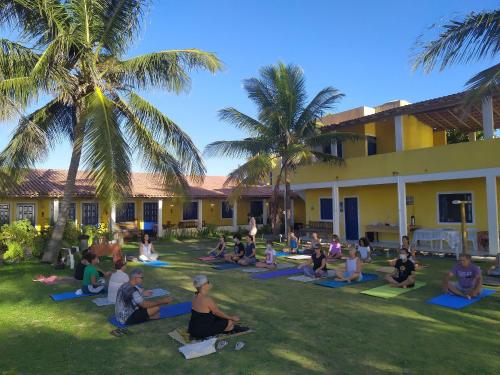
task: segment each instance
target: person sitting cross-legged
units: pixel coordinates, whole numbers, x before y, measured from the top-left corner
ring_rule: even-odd
[[[196,290],[195,295],[192,301],[192,309],[191,316],[188,328],[188,332],[193,339],[203,339],[224,333],[228,334],[244,332],[249,329],[235,324],[241,320],[237,315],[229,315],[222,312],[210,296],[209,293],[212,287],[208,279],[205,275],[199,275],[193,278],[193,285]]]
[[[414,274],[415,270],[415,264],[411,261],[410,256],[407,248],[402,248],[400,251],[400,256],[394,266],[396,271],[391,275],[386,275],[385,279],[391,286],[395,287],[404,288],[413,287],[415,284],[415,278]]]
[[[276,252],[273,247],[273,243],[272,240],[267,240],[265,253],[265,257],[266,257],[265,261],[261,261],[256,263],[256,267],[259,268],[263,268],[274,269],[277,267],[276,260]]]
[[[173,301],[173,297],[165,297],[152,301],[145,301],[144,296],[151,296],[151,291],[146,291],[142,288],[143,276],[142,270],[138,269],[133,269],[130,274],[130,281],[124,284],[118,289],[115,307],[115,314],[116,318],[120,323],[130,325],[137,324],[151,320],[160,318],[160,306],[168,304]]]
[[[307,262],[302,264],[298,266],[299,269],[303,269],[305,277],[306,276],[319,278],[320,277],[326,277],[328,274],[327,266],[326,257],[321,248],[321,244],[317,243],[314,248],[314,252],[311,257]]]
[[[124,284],[130,281],[128,274],[126,272],[126,264],[122,260],[118,260],[115,264],[115,272],[111,275],[108,286],[108,293],[107,298],[109,302],[115,303],[116,301],[118,289]]]
[[[144,234],[143,239],[141,240],[139,248],[140,252],[139,259],[144,262],[150,261],[154,261],[158,260],[158,253],[155,252],[154,246],[152,242],[149,238],[149,234]]]
[[[241,241],[241,235],[236,233],[233,237],[234,245],[233,249],[233,253],[227,254],[224,255],[224,260],[227,262],[234,263],[238,263],[238,261],[244,257],[245,252],[245,248],[242,242]]]
[[[225,235],[220,235],[219,240],[216,247],[214,249],[209,252],[209,256],[211,256],[217,258],[225,258],[226,240]]]
[[[357,281],[362,281],[363,276],[362,273],[362,263],[360,259],[357,255],[357,252],[355,248],[349,248],[349,256],[346,260],[344,273],[336,278],[337,281],[344,281],[348,282]]]
[[[97,294],[102,293],[106,291],[105,278],[109,276],[110,272],[103,273],[96,267],[99,263],[99,258],[94,254],[88,251],[85,257],[88,263],[84,270],[81,290],[87,294]]]
[[[482,279],[481,269],[473,263],[469,254],[460,254],[459,260],[452,269],[448,272],[443,285],[444,292],[449,292],[456,295],[470,299],[477,296],[481,293]],[[456,282],[449,281],[452,276],[458,277]]]
[[[244,257],[239,260],[238,263],[239,264],[243,266],[255,266],[256,262],[256,248],[253,236],[249,234],[247,237],[247,244],[245,248],[245,250]]]

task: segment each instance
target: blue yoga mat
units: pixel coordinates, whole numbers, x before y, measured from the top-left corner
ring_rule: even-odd
[[[172,305],[166,305],[160,307],[160,319],[163,319],[177,316],[187,314],[191,312],[191,305],[192,305],[190,301],[184,302]],[[119,328],[122,328],[128,326],[125,324],[123,324],[117,321],[116,317],[114,315],[108,318],[108,322]]]
[[[365,282],[376,280],[378,279],[378,276],[374,274],[364,273],[363,272],[363,277],[362,281],[353,281],[350,283],[341,281],[331,280],[327,280],[323,281],[315,282],[316,285],[318,285],[331,288],[337,288],[346,286],[351,285],[353,285]]]
[[[289,269],[284,269],[258,274],[253,274],[250,276],[254,279],[258,279],[263,280],[284,276],[288,276],[291,275],[302,274],[303,270],[295,268],[287,268]]]
[[[465,298],[449,294],[443,294],[433,298],[427,301],[427,303],[432,304],[438,305],[455,309],[460,309],[468,306],[478,301],[483,298],[493,294],[497,291],[490,289],[482,289],[481,294],[477,297],[472,298],[469,300]]]
[[[64,292],[66,293],[54,294],[53,294],[49,296],[53,299],[52,300],[57,302],[66,300],[78,298],[83,297],[91,296],[95,296],[97,294],[87,294],[85,293],[78,295],[74,292]]]
[[[151,267],[167,267],[171,265],[167,262],[161,261],[150,261],[148,262],[142,262],[143,265]]]
[[[294,255],[289,252],[281,251],[277,251],[276,253],[276,257],[282,257],[292,255]]]
[[[220,270],[226,270],[231,269],[243,267],[241,265],[233,263],[222,263],[224,264],[220,264],[212,266],[213,269]]]

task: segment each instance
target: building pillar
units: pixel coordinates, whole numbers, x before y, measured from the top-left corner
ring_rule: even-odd
[[[157,227],[157,235],[159,238],[163,237],[163,199],[159,199],[158,202],[158,208]]]
[[[233,231],[237,231],[238,229],[238,224],[237,219],[238,215],[237,210],[237,202],[235,202],[232,208],[233,215],[232,219],[232,223]]]
[[[339,190],[338,183],[334,182],[332,186],[332,208],[333,234],[340,236],[339,231],[340,233],[340,215],[339,194]]]
[[[490,96],[483,99],[482,104],[482,117],[484,137],[486,139],[492,139],[494,136],[494,132],[495,132],[494,128],[493,105],[492,97]]]
[[[399,242],[401,246],[401,238],[408,235],[407,230],[407,218],[406,195],[406,185],[404,181],[401,181],[398,175],[397,180],[398,207],[399,231]]]
[[[202,208],[203,203],[202,199],[199,199],[198,202],[198,229],[200,229],[200,231],[203,227],[203,206]]]
[[[496,176],[492,175],[486,177],[487,205],[488,228],[489,246],[489,255],[495,255],[499,253],[500,244],[499,243],[499,222],[498,217],[497,198],[497,185]]]
[[[109,232],[113,233],[113,229],[116,222],[116,205],[113,203],[111,207],[110,217],[110,221],[109,226],[110,224],[109,231]]]
[[[52,203],[53,205],[53,218],[54,226],[57,221],[59,216],[59,205],[60,207],[59,201],[58,199],[54,199]]]
[[[404,145],[404,141],[403,122],[403,118],[400,114],[400,116],[395,116],[394,120],[395,136],[395,147],[397,152],[399,151],[403,151]]]

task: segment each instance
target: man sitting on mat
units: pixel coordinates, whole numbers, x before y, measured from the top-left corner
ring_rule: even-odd
[[[173,301],[172,297],[166,297],[153,301],[146,301],[143,296],[151,296],[152,291],[146,291],[142,288],[143,276],[142,270],[138,269],[133,269],[130,275],[130,281],[124,284],[118,289],[115,307],[115,314],[116,318],[120,323],[130,325],[142,323],[152,319],[160,319],[160,306],[168,304]]]
[[[238,263],[242,266],[255,266],[256,262],[256,248],[253,236],[249,234],[247,237],[247,244],[245,248],[245,250],[244,257],[239,260]]]
[[[233,237],[234,244],[233,253],[231,254],[225,254],[224,259],[228,262],[234,263],[238,263],[238,261],[244,257],[245,252],[245,248],[242,242],[241,241],[241,235],[236,233]]]
[[[468,254],[460,254],[459,260],[446,276],[443,287],[444,291],[469,299],[477,296],[481,293],[482,279],[481,269],[471,261],[471,256]],[[449,281],[452,276],[457,276],[457,282]]]
[[[344,281],[348,282],[357,281],[362,281],[363,276],[362,273],[362,263],[360,259],[357,255],[356,249],[351,247],[349,250],[349,256],[347,260],[346,258],[345,269],[343,275],[339,275],[336,279],[338,281]]]
[[[208,279],[205,275],[198,275],[193,280],[193,285],[196,289],[195,296],[192,301],[192,313],[188,328],[188,332],[193,339],[202,339],[224,333],[229,334],[244,332],[249,329],[235,324],[241,319],[235,315],[228,315],[221,311],[213,300],[209,295],[209,292],[212,287]]]
[[[415,284],[415,276],[414,278],[415,266],[411,260],[407,248],[402,248],[400,251],[400,255],[396,262],[394,266],[396,271],[391,275],[386,275],[385,279],[391,286],[395,287],[404,288],[413,287]]]
[[[99,262],[99,258],[94,254],[89,251],[86,255],[86,259],[89,264],[85,267],[84,272],[82,284],[82,291],[87,294],[97,294],[105,292],[105,277],[109,276],[111,272],[107,272],[103,274],[98,270],[97,266]]]
[[[311,258],[304,263],[298,266],[299,269],[303,269],[305,276],[318,278],[321,277],[326,277],[328,274],[326,257],[323,252],[319,243],[315,243],[314,252],[311,256]]]

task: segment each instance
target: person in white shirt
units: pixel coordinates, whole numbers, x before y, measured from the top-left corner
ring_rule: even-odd
[[[115,272],[111,276],[109,281],[108,290],[108,294],[107,298],[109,302],[115,303],[117,295],[118,289],[125,283],[129,282],[129,275],[125,272],[126,266],[122,260],[118,260],[115,264]]]
[[[276,260],[276,252],[273,247],[273,243],[272,240],[268,240],[267,243],[265,253],[266,258],[265,261],[257,262],[255,267],[262,268],[274,269],[277,267]]]
[[[357,250],[360,256],[360,260],[364,263],[372,262],[371,261],[371,250],[369,242],[367,238],[363,237],[359,239],[358,243]]]
[[[158,254],[155,252],[153,244],[149,238],[149,234],[144,234],[144,236],[140,244],[140,254],[139,259],[142,261],[156,261],[158,258]]]

